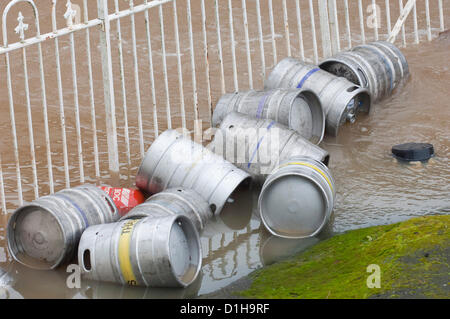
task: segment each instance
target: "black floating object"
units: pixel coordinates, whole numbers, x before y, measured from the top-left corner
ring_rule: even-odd
[[[431,158],[434,154],[434,149],[432,144],[426,143],[405,143],[403,144],[399,144],[392,147],[392,152],[394,156],[398,159],[406,161],[425,161]]]

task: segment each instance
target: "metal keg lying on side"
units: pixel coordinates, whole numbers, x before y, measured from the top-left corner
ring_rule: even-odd
[[[348,51],[342,52],[321,62],[319,66],[322,69],[338,76],[344,77],[354,83],[369,90],[374,101],[390,96],[395,88],[405,79],[409,76],[409,68],[405,57],[399,49],[394,45],[388,42],[382,41],[379,41],[357,46]]]
[[[371,98],[368,90],[357,86],[348,80],[342,77],[338,77],[332,74],[322,70],[317,66],[305,63],[293,58],[288,57],[278,63],[269,75],[265,82],[265,89],[284,88],[289,88],[308,89],[314,92],[319,96],[326,118],[326,133],[337,137],[339,127],[347,121],[354,122],[358,113],[361,112],[369,113],[371,105]]]
[[[276,89],[267,91],[257,91],[239,92],[223,95],[218,102],[214,110],[212,121],[213,126],[219,125],[223,118],[232,111],[236,111],[242,113],[258,118],[272,119],[296,131],[306,139],[315,144],[319,144],[322,141],[325,130],[325,117],[319,97],[315,93],[310,90],[290,89]]]
[[[201,267],[202,258],[199,235],[194,225],[186,216],[172,215],[163,217],[148,217],[140,219],[132,219],[124,220],[114,223],[89,227],[83,234],[80,241],[78,252],[78,262],[81,267],[83,277],[90,280],[113,282],[124,284],[154,287],[185,287],[191,284],[197,277]]]
[[[42,197],[16,210],[8,221],[7,234],[9,251],[15,260],[29,267],[39,269],[52,269],[63,263],[68,262],[76,256],[76,249],[82,233],[89,226],[117,221],[121,217],[112,199],[101,189],[93,185],[84,185],[73,188],[63,190],[54,194]]]
[[[219,214],[227,200],[237,187],[250,179],[249,174],[225,160],[220,156],[213,153],[176,130],[167,130],[155,140],[147,152],[141,164],[136,177],[136,187],[149,194],[155,194],[165,189],[180,186],[194,190],[208,202],[213,213]]]
[[[131,210],[128,214],[121,218],[120,220],[141,218],[150,216],[154,217],[158,217],[174,215],[183,215],[189,218],[193,223],[198,231],[202,230],[210,219],[214,216],[207,202],[196,192],[193,190],[179,187],[165,190],[159,193],[153,195],[144,203]]]
[[[236,112],[231,112],[225,117],[208,148],[232,163],[251,174],[254,180],[262,182],[265,178],[281,161],[294,156],[307,156],[327,164],[329,160],[329,153],[318,146],[311,143],[305,139],[294,130],[289,129],[285,126],[268,119],[259,119]]]
[[[270,233],[277,236],[287,238],[305,238],[314,236],[320,232],[330,219],[334,203],[335,193],[334,181],[327,167],[322,163],[308,157],[294,157],[284,162],[269,175],[262,188],[258,202],[258,211],[262,222]]]

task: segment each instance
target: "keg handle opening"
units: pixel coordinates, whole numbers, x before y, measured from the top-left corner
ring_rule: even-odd
[[[90,251],[89,249],[85,249],[83,253],[82,263],[83,269],[86,272],[90,272],[92,268],[91,262],[91,258]]]
[[[111,202],[110,198],[107,196],[104,197],[104,198],[108,205],[110,209],[112,214],[114,214],[116,212],[117,208],[115,204]]]

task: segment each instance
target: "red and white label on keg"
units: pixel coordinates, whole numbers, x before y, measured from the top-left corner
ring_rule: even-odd
[[[104,186],[100,188],[107,193],[113,200],[119,212],[120,216],[124,216],[132,209],[145,201],[145,197],[144,197],[143,193],[136,189],[124,188],[120,188]]]

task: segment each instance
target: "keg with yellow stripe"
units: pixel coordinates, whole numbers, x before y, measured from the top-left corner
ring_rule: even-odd
[[[148,217],[140,219],[132,219],[120,221],[116,223],[89,227],[83,234],[79,246],[78,257],[84,279],[119,283],[123,284],[153,287],[185,287],[191,284],[197,277],[201,267],[201,249],[199,235],[194,225],[188,217],[177,215],[170,215],[163,217]]]
[[[258,200],[258,211],[262,222],[271,234],[285,238],[305,238],[315,236],[322,230],[329,220],[333,209],[335,194],[334,180],[329,170],[323,163],[307,157],[294,157],[284,162],[269,175],[264,184]]]

